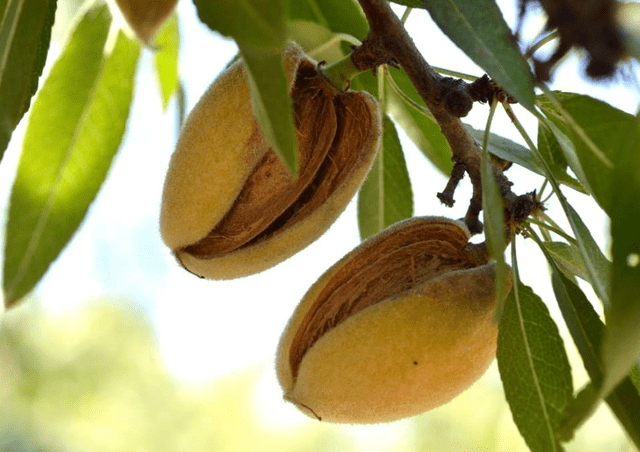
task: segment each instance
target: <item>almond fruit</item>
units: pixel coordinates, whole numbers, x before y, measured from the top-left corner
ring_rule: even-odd
[[[309,290],[296,309],[281,339],[277,360],[278,377],[287,399],[308,415],[328,422],[365,423],[387,422],[418,414],[446,403],[468,387],[482,375],[495,357],[498,330],[493,318],[496,306],[494,266],[468,242],[469,232],[463,223],[439,217],[421,217],[403,221],[369,238],[329,269]]]
[[[190,114],[183,128],[170,164],[164,187],[161,216],[161,231],[163,239],[186,269],[200,276],[215,279],[226,279],[249,275],[276,265],[313,242],[334,222],[363,182],[371,166],[380,143],[381,122],[378,104],[368,93],[337,90],[319,71],[316,62],[307,57],[297,44],[291,43],[283,54],[284,67],[290,83],[298,142],[298,175],[294,179],[267,142],[252,112],[248,77],[242,60],[234,63],[215,81]]]

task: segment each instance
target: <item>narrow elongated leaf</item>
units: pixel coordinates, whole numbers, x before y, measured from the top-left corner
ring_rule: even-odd
[[[559,121],[553,122],[545,117],[544,127],[545,125],[552,134],[559,146],[569,166],[576,175],[579,181],[585,188],[585,193],[592,194],[592,190],[590,186],[587,178],[583,170],[574,145],[568,136],[568,126]],[[554,178],[562,174],[554,171],[552,174]]]
[[[294,20],[289,23],[289,28],[291,39],[301,46],[309,55],[317,61],[335,62],[341,60],[345,55],[340,46],[340,40],[335,38],[339,36],[328,28],[313,21],[299,20]]]
[[[557,169],[554,172],[566,171],[568,164],[559,143],[551,131],[542,124],[539,123],[537,141],[538,149],[543,158],[548,162],[550,169]]]
[[[398,94],[394,89],[388,89],[387,102],[388,107],[393,117],[425,156],[445,175],[450,175],[453,165],[451,158],[452,153],[449,145],[441,130],[440,126],[432,115],[426,111],[426,107],[405,72],[397,69],[388,68],[393,81],[402,94]]]
[[[604,304],[605,308],[610,305],[610,286],[611,262],[604,255],[596,243],[588,229],[580,217],[577,213],[564,197],[560,197],[564,209],[576,238],[578,242],[578,246],[589,277],[589,281],[597,294]]]
[[[558,182],[562,183],[586,194],[586,190],[580,182],[567,173],[567,168],[568,164],[558,140],[551,130],[550,130],[543,124],[539,124],[537,143],[541,156],[545,159]]]
[[[602,335],[604,331],[604,325],[580,288],[562,274],[554,260],[549,256],[549,261],[552,267],[552,285],[561,311],[583,360],[584,366],[593,382],[601,382],[604,370],[600,356],[600,347]]]
[[[603,357],[607,371],[602,391],[606,394],[630,371],[633,364],[638,362],[640,355],[640,243],[638,229],[640,222],[640,159],[638,153],[640,146],[640,124],[634,119],[632,123],[627,123],[628,129],[618,131],[624,143],[616,154],[612,181],[611,220],[612,254],[613,259],[611,283],[611,303],[606,312],[607,328],[603,345]],[[611,136],[612,140],[619,139]]]
[[[132,97],[134,78],[139,52],[138,44],[119,33],[111,51],[105,55],[104,48],[111,21],[106,5],[88,11],[79,23],[59,60],[54,65],[35,102],[25,136],[24,145],[16,179],[11,194],[6,240],[4,282],[5,300],[10,304],[22,297],[32,289],[78,228],[105,177],[111,161],[121,142]]]
[[[288,1],[290,19],[295,19],[311,21],[323,26],[337,33],[344,33],[349,34],[361,40],[366,36],[368,29],[368,24],[357,0],[307,0],[303,1]]]
[[[491,77],[521,104],[529,109],[533,109],[534,102],[533,81],[528,65],[519,51],[511,32],[494,0],[393,0],[398,3],[417,8],[426,8],[435,22],[446,35],[476,63],[486,71]]]
[[[297,145],[296,130],[293,119],[292,111],[292,104],[287,80],[282,63],[282,56],[280,52],[266,52],[251,46],[240,45],[240,52],[247,66],[252,97],[253,111],[264,135],[292,174],[297,173]]]
[[[490,138],[488,150],[492,154],[497,156],[505,160],[513,162],[530,170],[539,174],[543,174],[539,161],[533,153],[525,147],[509,139],[496,134],[490,131]],[[476,129],[468,124],[464,124],[465,129],[477,143],[482,143],[484,138],[485,130]]]
[[[413,196],[409,177],[400,142],[393,122],[386,115],[383,121],[383,134],[382,147],[379,151],[373,166],[360,190],[358,198],[358,220],[360,235],[363,239],[401,220],[411,217],[413,213]]]
[[[516,424],[530,449],[534,452],[555,452],[563,450],[555,436],[555,431],[559,424],[564,407],[571,398],[573,390],[570,368],[562,340],[555,323],[549,315],[547,308],[540,298],[528,287],[518,282],[507,298],[499,329],[497,360],[507,399]]]
[[[525,147],[509,139],[493,133],[490,134],[489,152],[494,155],[508,161],[512,162],[540,175],[545,175],[544,166],[538,157]],[[554,173],[558,182],[566,185],[576,190],[584,193],[585,189],[580,183],[573,178],[565,174],[558,174]],[[484,134],[484,130],[478,130],[469,125],[465,124],[464,127],[476,142],[482,142],[482,138]]]
[[[580,393],[576,399],[568,404],[563,416],[558,432],[560,438],[567,440],[572,438],[576,429],[592,414],[604,394],[601,388],[606,371],[601,355],[601,347],[605,326],[580,288],[562,274],[560,267],[562,259],[556,259],[550,249],[554,248],[547,245],[559,245],[547,242],[543,243],[538,242],[552,269],[552,281],[555,295],[564,318],[583,360],[584,365],[592,381]],[[640,396],[634,383],[630,377],[625,377],[606,398],[606,401],[636,446],[640,446],[640,425],[637,421],[640,417]],[[638,376],[637,366],[632,369],[631,376]]]
[[[285,0],[245,0],[223,1],[194,0],[199,18],[204,23],[212,30],[234,39],[239,43],[252,46],[257,49],[271,51],[282,48],[286,40],[286,17],[287,13]]]
[[[617,159],[618,154],[622,152],[637,152],[637,144],[640,140],[640,131],[637,126],[637,120],[634,116],[617,109],[606,103],[584,95],[556,92],[555,95],[561,103],[562,107],[572,118],[572,125],[564,124],[565,129],[574,146],[576,154],[594,197],[598,203],[607,213],[611,214],[611,201],[614,197],[613,184],[613,164]],[[557,123],[566,120],[551,101],[541,100],[540,105],[547,116]],[[576,170],[572,164],[576,174],[580,177],[580,169]],[[568,156],[567,160],[572,163]]]
[[[38,81],[43,69],[49,47],[51,33],[56,7],[56,0],[31,1],[27,0],[0,0],[0,161],[8,144],[13,131],[30,106],[31,98],[36,92]]]
[[[486,146],[482,156],[481,164],[482,178],[482,201],[484,224],[484,230],[487,247],[491,256],[495,260],[496,276],[496,298],[498,301],[498,308],[496,311],[497,322],[502,314],[507,293],[508,281],[508,270],[504,256],[504,252],[506,248],[504,214],[504,204],[498,184],[495,178],[488,150]],[[489,141],[485,140],[487,146]]]
[[[179,52],[179,32],[177,14],[174,12],[166,22],[156,36],[156,44],[157,50],[154,56],[155,68],[163,103],[163,108],[166,109],[169,101],[178,88],[179,80],[178,60]]]
[[[600,348],[605,327],[593,307],[579,287],[564,276],[548,254],[546,254],[552,266],[553,273],[552,278],[553,288],[565,321],[580,353],[585,367],[593,383],[598,386],[602,381],[605,370],[600,355]],[[636,421],[640,418],[640,395],[628,376],[606,397],[606,401],[612,410],[636,445],[640,447],[640,423]],[[584,420],[590,414],[591,410],[587,410],[584,414]],[[564,432],[564,436],[571,437],[572,433]],[[595,398],[590,403],[595,404]]]
[[[287,9],[285,0],[262,0],[218,1],[194,0],[200,20],[211,29],[236,40],[241,54],[247,66],[251,88],[253,111],[264,135],[292,174],[297,173],[297,141],[290,95],[281,55],[286,45],[287,35]]]
[[[561,269],[573,276],[577,276],[585,280],[588,280],[588,274],[579,250],[576,246],[561,242],[544,242],[543,246],[553,258],[560,268]]]

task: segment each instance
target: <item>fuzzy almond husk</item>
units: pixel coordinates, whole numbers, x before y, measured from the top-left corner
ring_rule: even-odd
[[[329,269],[309,290],[296,309],[283,335],[278,349],[277,374],[287,398],[308,415],[324,421],[346,423],[375,423],[392,421],[419,414],[446,403],[467,388],[481,376],[495,357],[498,329],[494,322],[495,300],[494,265],[481,261],[466,248],[469,233],[462,223],[438,217],[421,217],[401,222],[369,238]]]
[[[252,113],[249,85],[243,62],[236,62],[217,79],[188,117],[171,161],[164,188],[161,216],[161,232],[164,240],[184,267],[195,274],[212,279],[228,279],[253,274],[275,265],[301,250],[325,232],[344,209],[362,183],[372,164],[380,142],[381,124],[378,104],[369,94],[338,91],[329,84],[317,69],[317,63],[307,57],[299,46],[292,42],[283,54],[285,69],[291,86],[298,138],[299,168],[297,177],[293,180],[284,165],[269,146]]]
[[[115,0],[118,6],[127,22],[138,38],[143,42],[149,44],[155,34],[161,27],[168,18],[176,5],[177,0]]]

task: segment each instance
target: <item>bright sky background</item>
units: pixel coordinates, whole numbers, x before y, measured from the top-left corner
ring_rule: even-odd
[[[145,50],[139,69],[135,97],[125,139],[107,180],[79,231],[34,293],[46,308],[57,312],[97,298],[133,302],[151,316],[168,366],[181,379],[197,382],[251,365],[272,361],[280,335],[291,313],[310,285],[337,260],[359,243],[354,200],[340,218],[320,239],[303,251],[273,269],[251,277],[232,281],[203,281],[186,272],[176,264],[159,237],[158,216],[164,175],[177,138],[175,101],[163,115],[150,51]],[[181,37],[180,69],[185,84],[188,111],[236,52],[235,44],[214,34],[199,22],[191,1],[181,0],[179,6]],[[444,215],[456,218],[464,216],[470,192],[467,178],[456,194],[457,203],[453,209],[443,207],[435,195],[445,187],[446,178],[434,171],[429,163],[401,132],[414,192],[415,215]],[[439,32],[426,13],[415,10],[409,18],[407,28],[430,64],[477,75],[483,73]],[[581,65],[574,59],[568,59],[555,77],[553,88],[581,92],[606,99],[618,107],[635,113],[640,99],[637,82],[620,80],[599,85],[583,84]],[[551,312],[557,313],[545,262],[535,246],[519,238],[521,277],[549,304]],[[565,193],[584,218],[601,246],[606,247],[607,224],[604,217],[590,200],[565,188]],[[10,184],[19,152],[24,125],[23,120],[0,167],[1,217],[3,224]],[[539,188],[541,182],[525,170],[514,168],[507,172],[518,194]],[[519,142],[523,142],[500,109],[492,130]],[[484,128],[488,107],[476,104],[467,121],[476,127]],[[510,25],[515,22],[514,0],[499,2]],[[565,219],[556,206],[551,204],[551,217]],[[279,404],[273,375],[267,383]],[[59,51],[59,47],[51,50],[48,66]],[[400,15],[405,8],[396,7]],[[526,123],[535,127],[530,118]]]

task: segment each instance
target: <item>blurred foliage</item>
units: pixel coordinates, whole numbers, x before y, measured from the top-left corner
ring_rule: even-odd
[[[34,301],[3,314],[0,328],[0,452],[25,452],[90,451],[94,452],[267,451],[416,451],[515,452],[527,450],[512,421],[494,365],[484,379],[447,405],[409,420],[378,426],[346,426],[327,424],[309,420],[281,400],[270,363],[214,379],[204,384],[190,385],[175,380],[166,369],[149,320],[136,307],[111,299],[59,314],[48,313]],[[609,412],[593,416],[598,429],[582,428],[579,437],[567,446],[567,451],[626,451],[627,443]],[[202,359],[215,359],[215,349],[212,345],[211,354]]]

